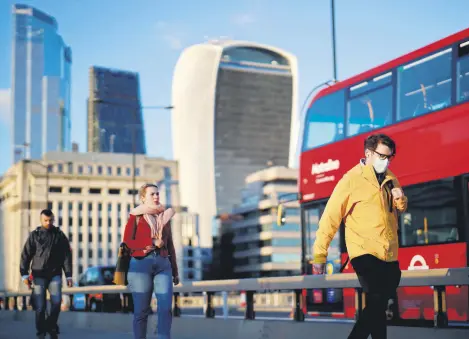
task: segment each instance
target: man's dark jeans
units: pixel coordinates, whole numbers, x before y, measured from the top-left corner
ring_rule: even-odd
[[[366,293],[366,305],[360,317],[357,321],[353,329],[348,338],[351,339],[367,339],[370,334],[373,339],[387,339],[386,312],[388,301],[394,294],[400,282],[401,274],[398,261],[390,262],[385,262],[371,255],[362,255],[351,260],[352,265],[357,275],[364,292]]]
[[[34,290],[33,288],[34,303],[36,314],[36,326],[37,334],[44,334],[57,330],[57,323],[61,308],[62,294],[62,276],[55,276],[51,279],[43,278],[34,278]],[[48,289],[50,296],[51,307],[49,315],[46,320],[46,292]]]

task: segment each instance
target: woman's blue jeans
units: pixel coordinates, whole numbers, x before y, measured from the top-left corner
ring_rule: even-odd
[[[135,339],[147,339],[147,322],[151,309],[150,305],[153,292],[157,300],[157,333],[158,339],[170,339],[170,335],[172,320],[172,302],[173,288],[171,264],[168,257],[162,257],[156,253],[152,253],[142,259],[131,258],[127,278],[133,298],[134,309],[133,330]]]

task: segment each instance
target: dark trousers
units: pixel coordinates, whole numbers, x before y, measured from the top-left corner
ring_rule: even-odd
[[[34,278],[34,286],[33,290],[34,306],[36,314],[36,326],[37,334],[45,334],[48,332],[57,331],[57,323],[61,308],[62,294],[62,276],[55,276],[52,278]],[[46,291],[49,290],[51,306],[49,315],[46,320],[46,309],[47,305],[46,300]]]
[[[351,260],[352,265],[358,277],[361,286],[366,294],[366,305],[362,313],[349,336],[348,339],[367,339],[370,334],[373,339],[387,339],[386,309],[389,299],[393,296],[400,282],[401,274],[398,261],[390,262],[385,262],[371,255],[362,255]]]

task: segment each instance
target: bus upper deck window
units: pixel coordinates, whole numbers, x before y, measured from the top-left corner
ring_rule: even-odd
[[[464,102],[469,100],[469,40],[460,44],[458,50],[457,73],[457,92],[456,98],[457,102]]]
[[[445,108],[451,105],[451,88],[452,78],[451,74],[452,54],[452,48],[448,48],[411,62],[398,68],[398,94],[397,117],[398,121],[404,120]]]

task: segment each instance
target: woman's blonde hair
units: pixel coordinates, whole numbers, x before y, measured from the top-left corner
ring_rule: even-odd
[[[154,188],[158,189],[158,186],[154,184],[145,184],[141,186],[138,193],[139,193],[140,200],[143,200],[145,196],[146,192],[146,189],[149,187],[156,187]]]

